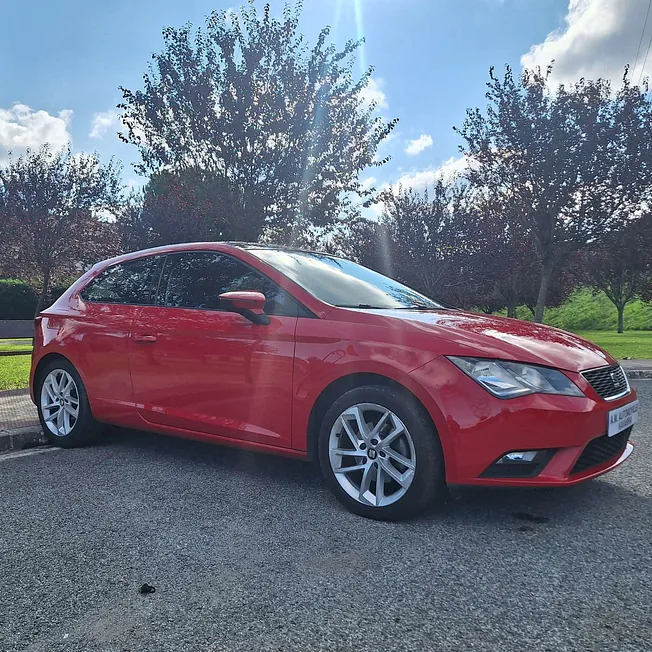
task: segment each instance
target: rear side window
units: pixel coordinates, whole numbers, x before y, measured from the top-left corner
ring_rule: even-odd
[[[221,310],[219,295],[225,292],[236,291],[260,291],[266,296],[265,313],[289,316],[298,316],[299,306],[293,298],[273,281],[234,258],[217,253],[205,252],[169,255],[166,265],[165,279],[161,286],[161,293],[157,303],[170,307],[215,310]]]
[[[153,301],[153,287],[158,275],[161,256],[154,256],[118,264],[107,269],[92,280],[82,291],[81,296],[84,301],[104,303],[142,305],[151,305]]]

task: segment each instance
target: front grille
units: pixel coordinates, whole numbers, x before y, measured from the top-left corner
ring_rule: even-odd
[[[612,437],[604,435],[589,442],[578,459],[571,472],[571,475],[583,472],[593,467],[596,467],[608,461],[619,457],[625,449],[631,433],[631,427]]]
[[[601,398],[608,400],[617,398],[626,394],[630,391],[628,380],[622,368],[618,364],[581,372],[582,375]]]

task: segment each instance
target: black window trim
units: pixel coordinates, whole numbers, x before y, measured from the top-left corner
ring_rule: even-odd
[[[120,305],[142,307],[155,307],[156,296],[167,257],[167,254],[156,253],[138,257],[114,263],[103,268],[95,275],[87,281],[83,287],[79,290],[78,297],[85,303],[89,303],[99,305]],[[110,301],[104,300],[100,301],[84,298],[84,293],[89,287],[94,282],[110,270],[122,265],[141,261],[150,258],[159,258],[160,260],[157,264],[158,269],[148,287],[148,303],[134,303],[122,301]]]
[[[260,275],[278,287],[289,296],[296,304],[298,309],[295,318],[299,318],[318,319],[318,316],[291,293],[266,274],[252,265],[238,257],[222,251],[213,249],[198,249],[196,250],[185,250],[168,252],[167,254],[158,254],[164,257],[155,291],[153,307],[183,310],[198,310],[212,312],[228,312],[230,311],[217,308],[194,308],[174,306],[167,306],[160,301],[162,289],[161,285],[164,281],[164,274],[168,266],[168,259],[172,257],[187,254],[209,253],[216,254],[235,260],[252,271]],[[282,316],[286,317],[290,315],[275,315],[271,312],[271,316]],[[291,279],[283,275],[290,283]]]

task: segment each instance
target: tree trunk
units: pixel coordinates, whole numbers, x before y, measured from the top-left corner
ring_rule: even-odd
[[[42,311],[49,292],[50,287],[50,273],[49,271],[44,274],[43,283],[42,289],[40,294],[35,313],[35,318]]]
[[[508,301],[507,308],[507,317],[511,318],[515,318],[516,314],[516,302],[514,298],[510,298]]]
[[[541,276],[540,285],[534,317],[536,323],[542,323],[545,309],[548,291],[554,268],[553,261],[544,261],[541,272]]]
[[[617,307],[618,315],[618,323],[617,332],[619,333],[623,333],[624,331],[624,310],[625,306],[621,304],[620,304],[615,307]]]

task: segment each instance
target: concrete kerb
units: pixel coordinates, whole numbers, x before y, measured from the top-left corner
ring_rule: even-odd
[[[17,428],[9,430],[0,430],[0,454],[32,448],[46,444],[47,441],[40,427],[29,426],[22,428]]]
[[[652,369],[626,369],[627,377],[631,380],[652,379]]]

